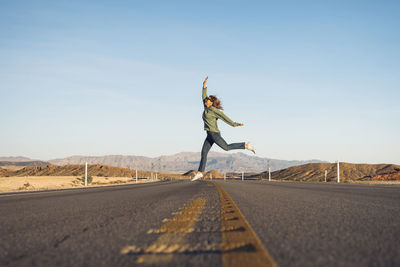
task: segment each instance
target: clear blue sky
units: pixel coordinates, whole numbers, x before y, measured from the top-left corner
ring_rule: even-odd
[[[223,137],[229,142],[253,141],[260,156],[283,159],[314,159],[374,163],[400,163],[400,18],[400,1],[197,1],[193,3],[184,1],[0,1],[0,156],[26,156],[45,160],[73,155],[99,155],[116,154],[154,156],[174,154],[183,151],[200,151],[205,136],[202,120],[201,88],[204,77],[209,76],[209,92],[221,98],[227,115],[235,121],[245,123],[244,127],[234,128],[219,122]],[[214,151],[222,150],[213,146]]]

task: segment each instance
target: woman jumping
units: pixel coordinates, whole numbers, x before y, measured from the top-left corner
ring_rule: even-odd
[[[207,96],[207,88],[206,84],[209,77],[206,77],[203,83],[202,97],[204,106],[204,111],[202,116],[204,123],[204,129],[207,133],[207,136],[204,142],[201,153],[201,159],[198,171],[191,181],[197,180],[203,177],[202,171],[204,173],[207,160],[207,155],[213,144],[215,143],[219,146],[226,151],[236,149],[247,149],[255,153],[254,146],[250,143],[245,144],[244,142],[238,143],[227,144],[221,135],[217,125],[217,120],[220,119],[230,125],[234,127],[239,126],[243,126],[243,124],[234,122],[221,111],[223,109],[221,105],[221,101],[217,97],[213,95]]]

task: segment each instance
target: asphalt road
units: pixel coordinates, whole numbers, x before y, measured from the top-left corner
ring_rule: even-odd
[[[386,185],[370,185],[321,183],[275,182],[236,182],[221,183],[234,200],[276,262],[281,266],[400,266],[400,186]]]
[[[222,256],[227,250],[222,249],[221,221],[223,214],[219,192],[214,184],[202,181],[188,182],[168,182],[96,188],[0,195],[0,266],[131,266],[135,265],[152,266],[224,266]],[[221,186],[226,190],[276,263],[280,266],[400,266],[400,186],[266,182],[262,181],[218,181]],[[233,254],[241,251],[231,250]]]

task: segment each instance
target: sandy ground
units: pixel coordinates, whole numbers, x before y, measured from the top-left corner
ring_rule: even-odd
[[[71,176],[28,176],[24,177],[0,177],[0,192],[24,191],[35,190],[57,189],[68,188],[73,188],[84,187],[84,182],[81,177]],[[129,177],[100,177],[94,176],[92,183],[87,186],[105,186],[110,185],[121,184],[136,183],[136,180]],[[138,179],[138,183],[153,182],[157,180]]]

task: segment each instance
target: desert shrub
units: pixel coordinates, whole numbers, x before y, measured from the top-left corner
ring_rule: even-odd
[[[77,183],[81,183],[83,186],[85,183],[85,176],[81,176],[83,177],[78,177],[77,180],[76,184]],[[91,176],[87,176],[87,183],[90,184],[93,182],[93,177]]]
[[[91,176],[87,176],[87,183],[90,184],[93,182],[93,177]],[[83,184],[85,180],[85,177],[83,177]]]
[[[26,183],[21,187],[18,188],[18,190],[26,190],[32,188],[33,188],[28,181],[27,183]]]

